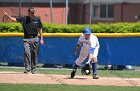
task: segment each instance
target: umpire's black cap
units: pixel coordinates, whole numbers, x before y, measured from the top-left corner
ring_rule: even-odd
[[[32,7],[30,7],[29,9],[28,7],[28,12],[34,13],[35,11],[36,10]]]

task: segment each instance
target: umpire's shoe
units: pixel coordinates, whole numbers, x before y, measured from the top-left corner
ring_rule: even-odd
[[[35,74],[37,73],[33,71],[33,72],[30,73]]]
[[[30,70],[25,70],[24,72],[25,74],[29,74]]]
[[[99,76],[95,75],[93,75],[93,79],[99,79]]]
[[[71,73],[71,78],[74,78],[76,71],[74,69]]]

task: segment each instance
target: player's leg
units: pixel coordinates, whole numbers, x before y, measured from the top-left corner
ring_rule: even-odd
[[[100,49],[96,48],[95,48],[93,56],[92,65],[93,77],[93,79],[98,79],[100,77],[98,76],[97,75],[97,60],[98,50]]]
[[[25,72],[23,73],[27,73],[31,70],[30,69],[31,55],[30,50],[31,50],[30,46],[30,42],[28,41],[29,42],[25,41],[24,42],[24,58]]]
[[[79,65],[86,59],[88,55],[88,51],[84,50],[84,48],[82,48],[80,52],[80,54],[76,61],[75,60],[75,64],[73,66],[73,71],[71,73],[71,78],[74,78],[76,72]]]
[[[75,78],[73,77],[75,76],[78,66],[76,63],[73,65],[73,69],[71,73],[71,78]]]

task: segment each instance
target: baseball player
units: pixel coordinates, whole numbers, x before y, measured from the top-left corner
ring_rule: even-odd
[[[98,74],[96,72],[97,68],[97,59],[99,47],[100,47],[99,42],[97,37],[91,33],[91,29],[87,27],[83,29],[83,33],[79,38],[75,51],[75,55],[77,55],[80,48],[82,46],[79,57],[77,59],[75,62],[74,66],[73,67],[73,71],[71,73],[71,78],[74,78],[75,74],[77,70],[77,68],[88,56],[88,62],[86,62],[86,64],[90,64],[91,59],[92,61],[92,67],[93,75],[93,79],[97,79],[100,77],[96,75]]]

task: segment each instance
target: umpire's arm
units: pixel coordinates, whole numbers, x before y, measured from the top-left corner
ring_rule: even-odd
[[[39,29],[40,39],[40,43],[43,45],[44,44],[43,35],[42,29],[43,28]]]
[[[6,16],[11,20],[15,22],[17,22],[16,18],[11,16],[6,12],[4,10],[4,15]]]

